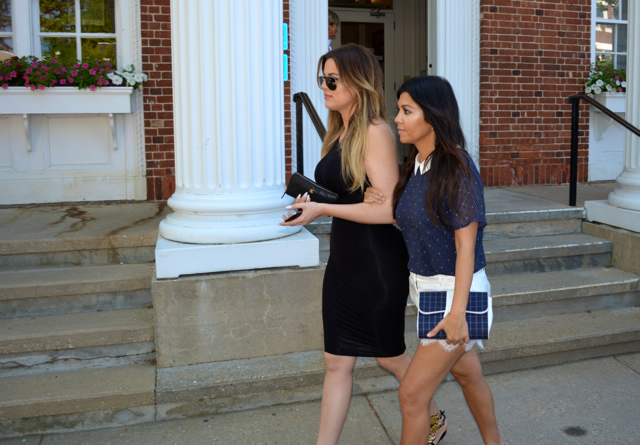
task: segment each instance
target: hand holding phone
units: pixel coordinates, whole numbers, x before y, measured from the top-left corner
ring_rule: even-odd
[[[283,221],[285,222],[289,222],[294,220],[299,217],[302,213],[302,211],[301,209],[297,209],[295,213],[291,215]]]

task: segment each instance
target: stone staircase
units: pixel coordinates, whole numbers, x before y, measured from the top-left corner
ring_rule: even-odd
[[[143,237],[108,236],[80,238],[66,243],[25,241],[0,244],[0,437],[101,427],[217,413],[320,398],[324,373],[322,351],[310,351],[173,368],[156,369],[150,286],[153,270],[153,248],[155,241],[153,234]],[[505,191],[488,191],[485,245],[494,304],[494,326],[485,350],[479,352],[485,374],[520,370],[602,356],[640,351],[640,276],[611,267],[612,242],[581,232],[583,208],[572,208]],[[367,393],[397,388],[397,380],[379,367],[373,359],[357,359],[354,393]],[[322,219],[309,228],[321,241],[321,258],[327,259],[330,221]],[[407,345],[415,351],[415,308],[409,303],[406,313]]]
[[[16,240],[0,242],[0,437],[51,431],[61,431],[135,422],[155,420],[155,367],[154,319],[150,286],[154,270],[153,264],[155,237],[116,234],[54,239],[39,234],[41,239]]]

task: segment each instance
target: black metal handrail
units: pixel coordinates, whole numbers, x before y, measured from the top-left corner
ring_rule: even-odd
[[[576,206],[577,182],[578,143],[579,111],[579,104],[580,100],[584,100],[600,110],[608,116],[636,135],[640,137],[640,130],[625,120],[593,98],[583,93],[571,96],[567,99],[572,105],[571,141],[570,176],[570,187],[569,206]]]
[[[297,170],[300,174],[304,174],[303,129],[303,105],[306,109],[308,114],[321,140],[324,140],[326,133],[326,129],[311,101],[307,94],[303,92],[294,94],[293,99],[296,105],[296,148]]]

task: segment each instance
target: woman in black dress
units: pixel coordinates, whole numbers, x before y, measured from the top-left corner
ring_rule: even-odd
[[[311,202],[307,196],[297,197],[295,207],[302,210],[301,217],[281,225],[305,225],[322,215],[333,216],[330,244],[330,253],[323,284],[323,318],[325,349],[324,359],[327,371],[324,383],[318,444],[336,444],[347,414],[352,390],[352,373],[357,357],[375,357],[380,365],[392,372],[401,381],[411,359],[404,342],[404,319],[408,288],[408,255],[401,233],[392,225],[394,221],[391,204],[371,205],[363,203],[365,187],[372,186],[386,194],[391,195],[399,177],[394,136],[387,122],[382,85],[383,75],[378,62],[370,51],[358,45],[348,44],[328,53],[319,60],[319,85],[324,91],[325,105],[329,110],[329,128],[323,144],[322,159],[316,168],[315,177],[318,183],[339,194],[338,203],[333,205]],[[429,410],[436,412],[435,400]]]

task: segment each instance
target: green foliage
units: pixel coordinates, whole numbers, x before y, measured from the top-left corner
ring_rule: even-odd
[[[617,69],[609,62],[603,60],[599,60],[592,64],[589,77],[585,80],[585,91],[588,95],[599,94],[603,92],[617,92],[622,93],[626,92],[626,70],[622,69]]]
[[[0,84],[4,90],[11,86],[24,86],[33,90],[56,86],[72,86],[77,88],[94,90],[98,88],[113,85],[131,86],[136,90],[148,76],[140,73],[136,73],[132,65],[118,71],[115,65],[105,60],[94,57],[88,57],[79,62],[69,64],[64,61],[53,58],[40,60],[34,56],[16,57],[0,62]]]
[[[40,31],[53,33],[68,32],[75,32],[76,29],[75,24],[75,0],[39,0],[40,16]]]

